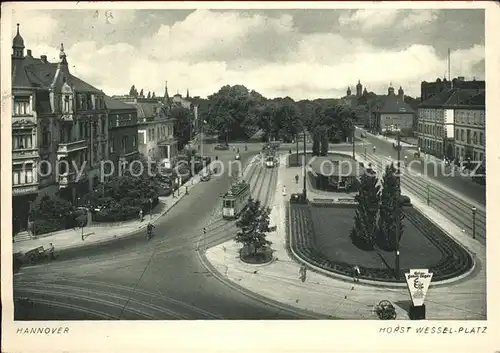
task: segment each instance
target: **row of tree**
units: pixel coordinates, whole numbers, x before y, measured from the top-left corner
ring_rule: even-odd
[[[305,130],[311,132],[315,140],[321,141],[326,140],[330,142],[341,142],[351,135],[355,114],[349,107],[341,104],[336,100],[325,100],[321,99],[313,101],[308,100],[296,102],[288,97],[283,98],[267,99],[254,90],[248,90],[245,86],[239,85],[231,86],[227,85],[223,87],[216,93],[209,96],[205,104],[200,104],[200,114],[208,125],[208,131],[218,133],[220,138],[225,140],[242,139],[247,139],[253,136],[257,131],[262,130],[264,134],[263,139],[276,139],[291,140],[295,138]]]
[[[353,244],[364,250],[373,250],[375,246],[387,251],[391,251],[396,250],[397,245],[401,239],[404,229],[403,220],[405,215],[401,212],[402,200],[396,167],[392,164],[386,167],[382,182],[382,189],[378,183],[378,179],[375,171],[369,167],[367,171],[361,176],[359,190],[358,194],[356,198],[358,202],[355,217],[354,226],[350,234]]]

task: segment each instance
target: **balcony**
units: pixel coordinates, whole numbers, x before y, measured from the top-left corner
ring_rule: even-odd
[[[58,176],[59,180],[58,180],[60,188],[65,188],[69,186],[71,184],[75,182],[76,182],[77,173],[75,172],[69,172],[71,173],[67,173]]]
[[[12,186],[12,196],[28,195],[29,194],[38,193],[38,185],[37,181],[32,183],[26,184],[17,184]]]
[[[87,144],[87,140],[77,140],[79,141],[75,141],[63,143],[59,143],[57,153],[60,154],[66,155],[72,152],[83,150],[88,148]]]
[[[16,162],[16,160],[35,159],[39,157],[38,150],[33,148],[26,148],[24,149],[16,149],[12,151],[12,158],[13,162]]]

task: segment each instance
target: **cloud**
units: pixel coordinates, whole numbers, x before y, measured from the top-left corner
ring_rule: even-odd
[[[51,17],[49,12],[30,10],[21,12],[13,10],[12,32],[15,36],[16,30],[16,24],[20,23],[20,30],[24,39],[29,38],[31,43],[42,43],[46,44],[51,42],[53,36],[56,32],[57,28],[57,21]],[[25,45],[29,44],[25,40]]]
[[[339,97],[349,86],[353,87],[359,79],[368,90],[385,94],[389,82],[404,88],[406,93],[417,97],[420,93],[420,82],[433,80],[444,75],[447,69],[447,61],[436,50],[431,41],[426,44],[409,44],[404,47],[378,47],[363,35],[347,37],[341,33],[302,33],[296,29],[292,15],[280,13],[273,14],[226,11],[197,10],[174,22],[159,24],[150,34],[143,34],[139,45],[131,44],[128,31],[141,26],[135,14],[122,15],[113,13],[114,28],[118,31],[114,41],[105,41],[108,37],[95,33],[91,39],[75,41],[70,32],[60,33],[58,22],[44,12],[42,20],[50,24],[39,31],[45,33],[40,37],[33,28],[22,32],[26,45],[32,49],[35,56],[47,54],[50,60],[57,60],[59,52],[57,38],[63,38],[71,72],[109,94],[126,94],[132,84],[146,92],[153,91],[158,95],[163,95],[164,82],[168,81],[170,93],[190,91],[191,95],[208,96],[227,84],[242,84],[268,97],[289,96],[295,99],[323,97]],[[478,40],[451,52],[453,76],[484,77],[484,45]],[[402,13],[382,11],[387,15],[384,20],[386,27],[391,21],[399,26],[414,26],[436,15],[419,11],[414,15],[407,11],[401,19]],[[341,14],[350,24],[364,20],[363,25],[382,26],[367,11]],[[91,13],[86,13],[81,23],[92,20]],[[37,18],[32,18],[33,23],[37,23]],[[45,35],[50,40],[41,40]]]
[[[391,25],[396,19],[400,13],[400,10],[394,9],[375,10],[367,9],[360,10],[350,11],[343,14],[339,17],[339,23],[342,25],[350,25],[364,30],[368,30],[381,27],[386,28],[391,26]]]
[[[350,26],[365,31],[370,31],[376,29],[386,29],[391,28],[395,30],[398,28],[410,29],[416,26],[434,21],[436,20],[438,15],[436,10],[411,10],[389,9],[376,10],[370,9],[364,9],[362,10],[349,11],[342,14],[337,21],[343,26]]]

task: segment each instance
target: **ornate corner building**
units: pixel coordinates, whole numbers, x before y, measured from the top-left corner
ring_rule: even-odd
[[[71,74],[63,44],[61,44],[58,62],[48,62],[46,54],[35,58],[29,49],[25,52],[25,45],[18,26],[12,47],[12,183],[13,227],[14,233],[25,231],[31,203],[44,195],[57,193],[75,203],[78,187],[88,188],[86,181],[95,179],[98,175],[101,161],[108,160],[110,154],[109,137],[113,142],[117,126],[130,125],[130,147],[123,149],[117,158],[137,153],[137,136],[136,113],[126,107],[111,107],[111,115],[117,110],[128,117],[130,124],[122,123],[123,119],[112,119],[112,127],[108,118],[109,112],[106,103],[112,103],[102,91]]]

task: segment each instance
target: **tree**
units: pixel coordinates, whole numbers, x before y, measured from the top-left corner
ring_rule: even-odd
[[[129,96],[134,97],[136,96],[137,92],[135,86],[136,85],[132,85],[129,92]]]
[[[155,93],[154,91],[152,94],[152,97],[150,98],[156,98]]]
[[[141,89],[140,92],[139,97],[143,98],[144,96],[143,89]]]
[[[351,232],[351,239],[354,245],[364,250],[372,250],[374,247],[377,231],[376,223],[379,209],[380,197],[380,188],[376,174],[376,172],[369,166],[361,176],[359,190],[356,199],[358,203],[357,206],[354,226]]]
[[[401,211],[401,206],[399,186],[399,182],[394,164],[386,167],[382,183],[382,189],[380,201],[380,215],[378,223],[377,244],[382,250],[392,251],[396,249],[396,245],[401,239],[404,230],[403,223],[404,215]],[[399,239],[397,239],[397,225],[399,221]],[[398,210],[400,216],[398,221],[397,216]]]
[[[171,111],[171,117],[175,119],[174,130],[174,134],[178,142],[178,149],[181,151],[191,138],[192,130],[192,118],[191,113],[188,109],[181,107],[174,107]]]
[[[147,98],[150,99],[151,97],[151,93],[152,92],[148,91]]]
[[[249,249],[250,256],[255,256],[258,252],[260,250],[272,244],[269,240],[266,239],[269,228],[269,219],[270,209],[261,205],[260,201],[250,198],[246,207],[236,224],[239,229],[235,237],[235,241],[243,244],[244,248]]]

